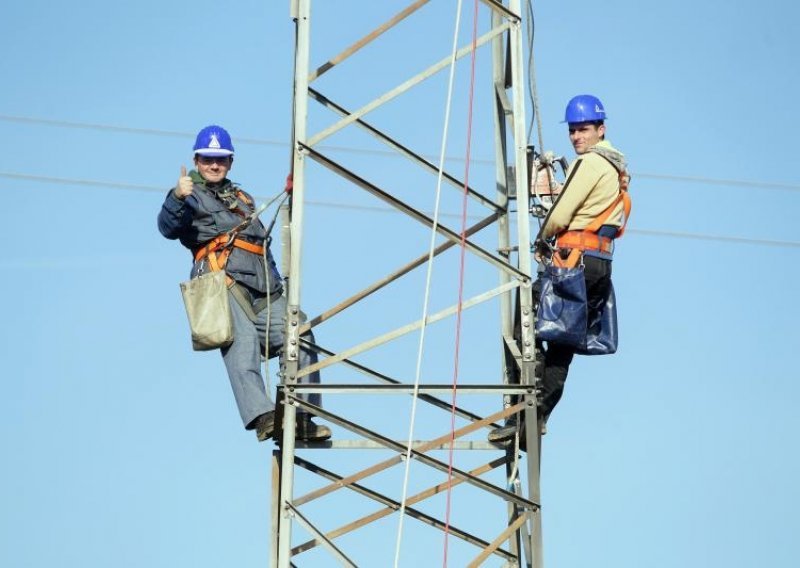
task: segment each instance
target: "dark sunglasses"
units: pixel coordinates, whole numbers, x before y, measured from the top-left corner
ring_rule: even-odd
[[[229,165],[231,157],[229,156],[206,156],[198,155],[196,157],[199,163],[206,165],[210,165],[216,163],[222,165]]]

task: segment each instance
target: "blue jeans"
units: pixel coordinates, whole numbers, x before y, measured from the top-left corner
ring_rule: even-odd
[[[255,418],[264,413],[275,409],[275,404],[267,391],[261,369],[261,355],[266,352],[269,358],[279,356],[280,366],[283,370],[284,362],[283,354],[287,303],[285,296],[280,296],[259,312],[255,323],[250,320],[233,295],[229,291],[229,298],[233,320],[234,340],[231,345],[220,350],[227,370],[238,409],[245,428],[251,427]],[[301,346],[299,353],[299,367],[305,367],[318,362],[317,354]],[[300,383],[319,383],[321,378],[317,371],[299,379]],[[313,394],[300,397],[316,406],[321,406],[321,395]],[[313,341],[313,335],[309,331],[304,337]],[[306,320],[303,314],[301,322]]]

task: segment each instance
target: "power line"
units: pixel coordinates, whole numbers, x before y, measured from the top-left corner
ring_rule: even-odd
[[[0,172],[0,177],[14,179],[46,183],[53,183],[67,185],[78,185],[98,187],[106,187],[110,188],[152,192],[157,191],[164,194],[169,188],[165,186],[158,187],[158,186],[102,181],[71,178],[67,178],[47,176],[5,172]]]
[[[147,128],[129,127],[105,124],[79,122],[10,115],[0,115],[0,120],[9,122],[91,130],[108,131],[137,134],[193,139],[196,134],[192,132]],[[733,186],[773,190],[800,191],[800,183],[752,181],[715,178],[700,176],[682,176],[678,175],[645,173],[633,171],[631,176],[638,178],[710,185]],[[340,146],[333,146],[325,145],[321,149],[351,153],[375,155],[390,157],[399,157],[396,153],[386,150],[378,150]],[[285,141],[243,137],[237,136],[237,141],[246,144],[275,147],[286,148],[290,142]],[[472,163],[486,165],[494,165],[494,160],[482,158],[473,158]],[[461,157],[449,157],[446,161],[464,161]]]
[[[182,131],[177,131],[160,129],[129,127],[105,124],[76,122],[60,120],[8,115],[0,115],[0,120],[25,124],[36,124],[50,126],[91,130],[110,131],[133,134],[139,134],[193,139],[197,133]],[[237,141],[247,144],[286,147],[288,143],[284,142],[242,137],[237,137]]]
[[[54,184],[100,187],[165,194],[168,189],[166,186],[159,186],[80,179],[33,175],[7,172],[0,172],[0,178],[16,179],[20,180]],[[765,246],[780,247],[800,248],[800,241],[789,241],[694,233],[640,229],[626,229],[626,233],[663,237],[722,242],[741,244],[752,244]],[[312,200],[306,200],[307,205],[373,213],[398,213],[395,209],[377,206],[368,206]],[[440,217],[460,219],[462,215],[454,213],[440,213]],[[479,219],[479,216],[468,216],[473,219]],[[257,199],[266,199],[257,195]]]

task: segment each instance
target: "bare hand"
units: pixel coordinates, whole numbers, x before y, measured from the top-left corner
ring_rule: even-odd
[[[181,174],[174,191],[175,195],[178,199],[183,200],[193,192],[193,183],[191,178],[187,174],[186,166],[181,166]]]

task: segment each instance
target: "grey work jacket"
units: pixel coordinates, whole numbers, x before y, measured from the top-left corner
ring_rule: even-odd
[[[216,185],[207,185],[197,173],[192,170],[191,175],[195,182],[193,193],[183,201],[174,196],[174,190],[170,190],[158,215],[158,228],[162,235],[169,239],[178,239],[194,256],[194,251],[218,236],[238,226],[243,220],[243,216],[228,207],[220,195],[234,195],[238,188],[227,179]],[[282,290],[281,278],[269,247],[266,252],[266,263],[269,267],[269,282],[263,256],[233,246],[224,270],[236,281],[257,292],[275,294]],[[238,237],[263,246],[266,238],[266,230],[261,220],[257,219],[238,234]],[[236,204],[240,211],[250,214],[254,207],[235,197],[228,197],[228,202]],[[191,277],[197,276],[200,272],[210,270],[206,261],[193,263]],[[243,191],[253,204],[251,196]]]

